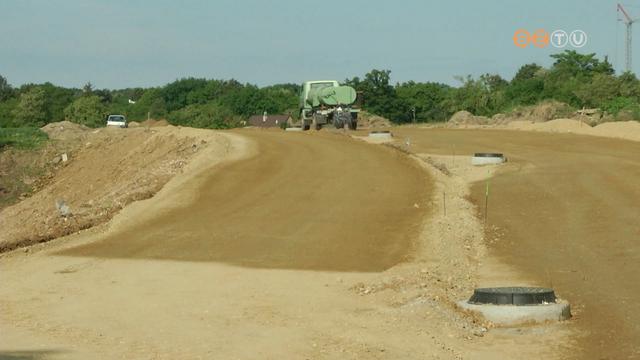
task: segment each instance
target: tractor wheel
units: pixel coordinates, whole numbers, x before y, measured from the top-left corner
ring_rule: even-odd
[[[348,122],[348,128],[351,130],[356,130],[357,128],[357,119],[352,117],[351,116]]]
[[[321,125],[319,124],[318,123],[316,119],[316,118],[315,114],[312,121],[312,126],[315,130],[319,130],[321,129]]]

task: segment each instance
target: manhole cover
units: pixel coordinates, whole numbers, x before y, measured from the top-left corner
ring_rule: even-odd
[[[474,157],[496,157],[500,158],[504,157],[502,153],[476,153],[475,152]]]
[[[546,303],[555,303],[556,297],[553,289],[534,287],[497,287],[495,288],[479,288],[474,290],[474,293],[468,302],[472,304],[520,305],[536,305]]]

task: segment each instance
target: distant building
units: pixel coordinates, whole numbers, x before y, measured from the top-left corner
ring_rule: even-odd
[[[249,118],[247,122],[247,126],[260,127],[280,127],[282,123],[287,123],[291,124],[292,120],[291,115],[254,115]]]

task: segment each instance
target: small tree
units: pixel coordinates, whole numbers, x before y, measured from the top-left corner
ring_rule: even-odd
[[[91,127],[95,127],[102,126],[107,112],[105,107],[98,96],[92,95],[94,96],[84,96],[77,99],[64,110],[65,116],[67,120]]]
[[[46,104],[45,91],[40,87],[34,87],[21,95],[19,102],[15,109],[13,110],[13,114],[16,124],[20,126],[29,126],[42,127],[46,122]]]
[[[0,76],[0,102],[4,101],[12,97],[13,95],[13,90],[11,86],[8,82],[6,78],[1,75]]]

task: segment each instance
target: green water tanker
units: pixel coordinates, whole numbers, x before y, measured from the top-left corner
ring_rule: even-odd
[[[315,81],[307,81],[302,84],[300,96],[300,112],[301,126],[303,130],[307,130],[312,127],[318,130],[323,126],[328,124],[332,124],[337,128],[341,129],[346,127],[352,130],[357,129],[357,116],[359,109],[355,107],[357,96],[355,89],[349,86],[340,85],[336,80],[317,80]]]

